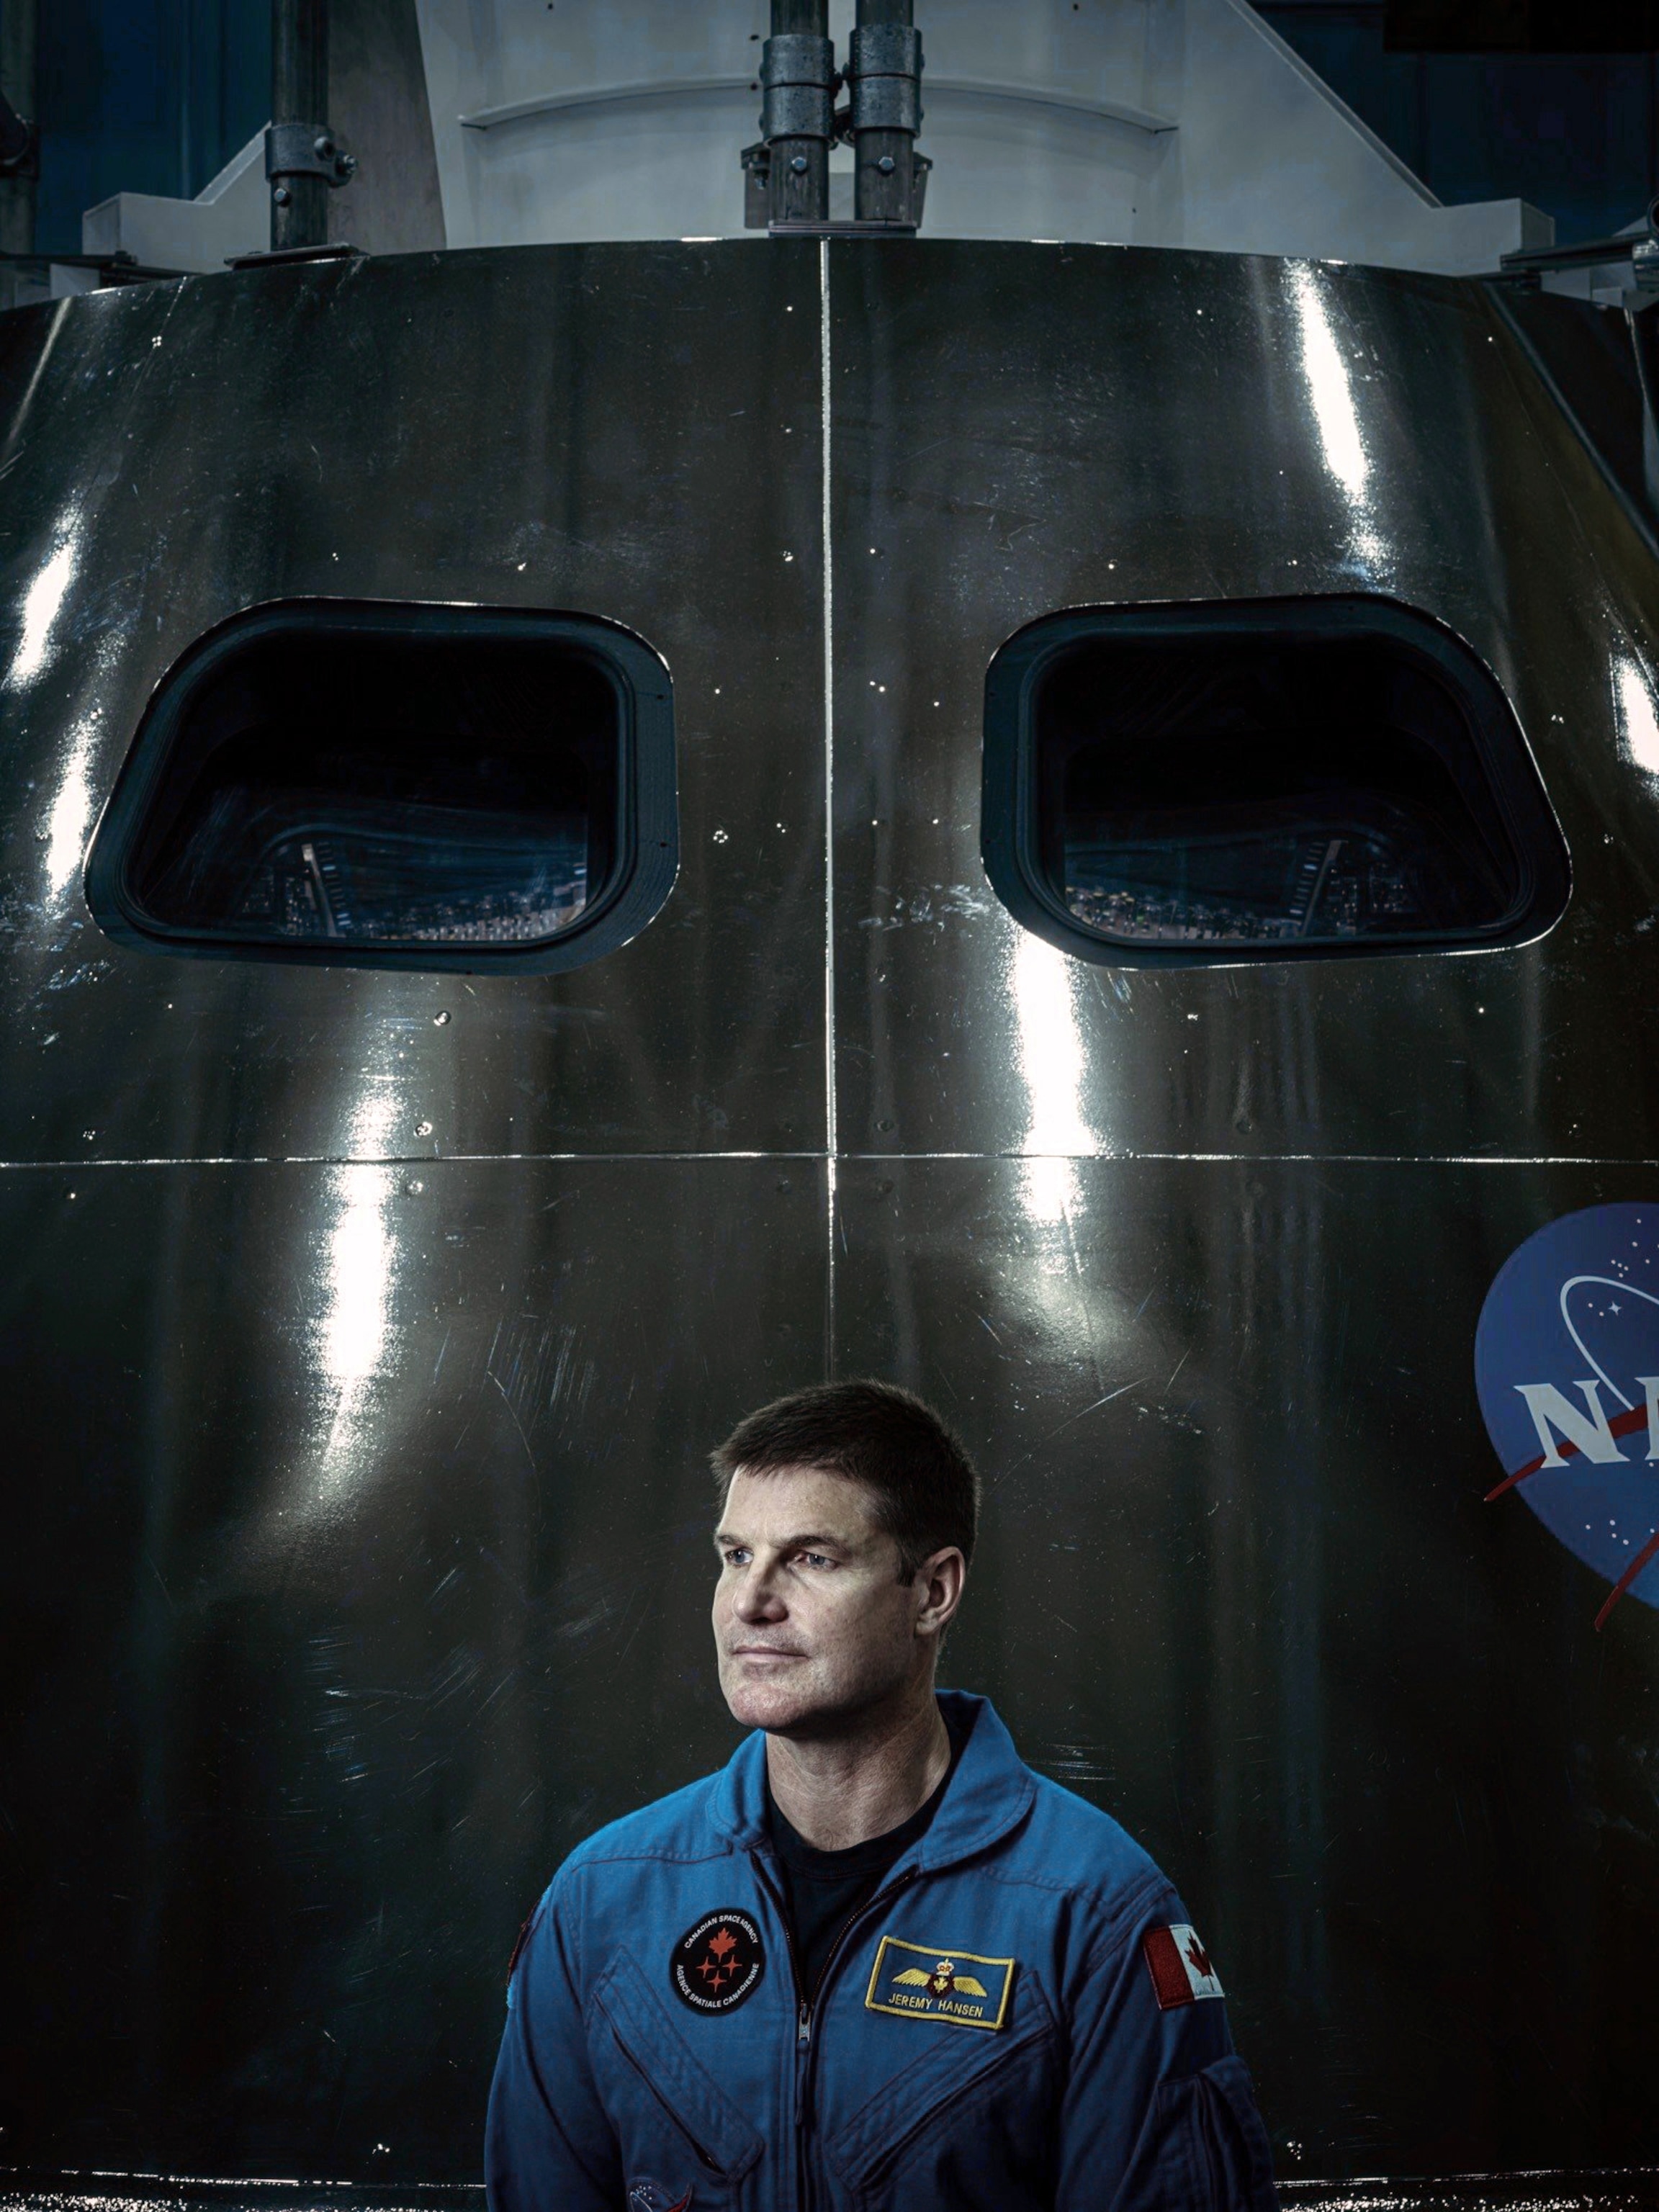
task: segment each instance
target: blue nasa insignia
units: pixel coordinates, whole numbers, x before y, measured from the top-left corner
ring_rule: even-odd
[[[865,2002],[866,2009],[993,2031],[1000,2028],[1006,2018],[1016,1960],[987,1957],[950,1947],[915,1943],[885,1935],[880,1942]]]
[[[1490,1287],[1474,1344],[1476,1382],[1483,1418],[1504,1471],[1488,1502],[1515,1490],[1556,1539],[1612,1586],[1595,1620],[1599,1628],[1621,1595],[1659,1607],[1659,1202],[1606,1204],[1565,1215],[1537,1231],[1512,1254]]]

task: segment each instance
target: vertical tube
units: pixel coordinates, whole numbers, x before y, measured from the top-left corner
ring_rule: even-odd
[[[769,147],[769,218],[772,222],[827,221],[829,210],[829,165],[833,52],[828,39],[828,0],[771,0],[771,33],[763,54],[762,76],[765,96],[763,130]]]
[[[328,0],[272,0],[272,124],[305,123],[321,130],[328,114]],[[272,250],[317,246],[328,242],[330,186],[323,177],[299,177],[274,180],[271,189],[270,240]]]
[[[1643,403],[1643,448],[1644,487],[1651,509],[1659,514],[1659,305],[1651,305],[1626,313]]]
[[[902,223],[915,222],[914,145],[920,122],[921,42],[914,29],[914,0],[859,0],[851,58],[854,161],[854,206],[858,220]]]
[[[16,112],[27,122],[37,125],[37,57],[38,0],[0,0],[0,88]],[[27,254],[33,251],[37,186],[33,175],[18,174],[0,179],[0,250]]]

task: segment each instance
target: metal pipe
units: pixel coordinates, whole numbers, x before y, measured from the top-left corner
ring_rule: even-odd
[[[303,125],[320,131],[328,112],[328,0],[272,0],[272,74],[271,119],[273,126]],[[328,182],[322,175],[284,175],[272,179],[270,241],[273,251],[326,244],[330,224]]]
[[[37,125],[38,0],[0,0],[0,91],[20,119],[33,128]],[[38,172],[38,131],[18,166],[0,175],[0,251],[27,254],[33,252]]]
[[[1659,512],[1659,304],[1626,312],[1643,407],[1643,465],[1644,483],[1650,507]]]
[[[915,142],[921,123],[921,40],[915,28],[913,0],[858,0],[856,26],[853,33],[848,75],[852,89],[852,122],[854,157],[854,212],[860,221],[914,224],[921,214]]]
[[[771,33],[763,50],[761,76],[763,93],[762,133],[769,149],[769,214],[771,223],[827,221],[829,210],[829,157],[833,123],[834,51],[828,34],[828,0],[771,0]]]

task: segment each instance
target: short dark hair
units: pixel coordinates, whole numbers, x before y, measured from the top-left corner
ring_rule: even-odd
[[[915,1395],[886,1382],[869,1379],[813,1386],[778,1399],[746,1416],[710,1456],[721,1510],[737,1471],[759,1475],[808,1467],[862,1484],[874,1499],[878,1523],[898,1543],[901,1579],[908,1581],[935,1551],[954,1545],[971,1561],[977,1526],[980,1480],[963,1444],[942,1419]]]

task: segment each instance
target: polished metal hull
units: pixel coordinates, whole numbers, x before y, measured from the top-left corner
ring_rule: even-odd
[[[1474,1322],[1498,1266],[1541,1222],[1598,1200],[1656,1196],[1656,1054],[1646,1040],[1659,845],[1630,691],[1659,660],[1651,556],[1480,285],[1333,265],[1042,245],[765,242],[512,250],[271,270],[94,295],[0,321],[4,930],[0,939],[0,1186],[10,1465],[0,1600],[15,1660],[0,1734],[3,2158],[27,2166],[443,2181],[473,2176],[507,1951],[551,1867],[592,1827],[718,1762],[732,1741],[708,1656],[708,1445],[759,1399],[824,1373],[886,1375],[926,1392],[958,1424],[988,1474],[986,1534],[950,1672],[995,1698],[1031,1762],[1115,1812],[1170,1869],[1218,1960],[1285,2178],[1659,2164],[1659,2029],[1644,1963],[1659,1943],[1659,1618],[1633,1600],[1592,1630],[1602,1589],[1516,1501],[1482,1504],[1496,1474],[1470,1380]],[[84,851],[154,685],[197,637],[243,607],[325,596],[574,611],[633,629],[669,664],[677,707],[682,869],[668,905],[626,949],[571,974],[466,976],[178,959],[108,942],[83,905]],[[1022,623],[1067,605],[1382,592],[1447,623],[1498,673],[1530,743],[1572,856],[1573,901],[1543,940],[1504,951],[1173,970],[1083,964],[1015,927],[979,863],[981,688],[992,653]]]

